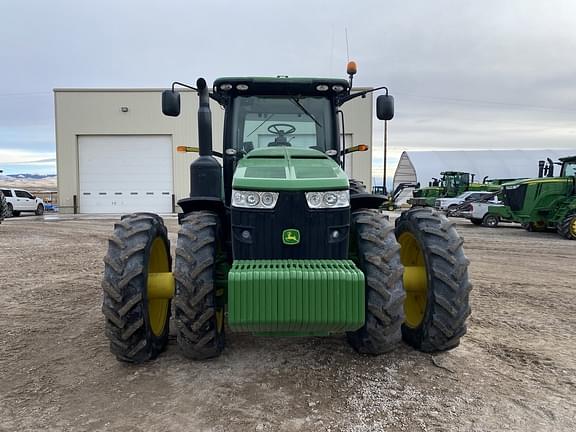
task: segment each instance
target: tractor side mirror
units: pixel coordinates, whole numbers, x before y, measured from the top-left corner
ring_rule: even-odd
[[[169,116],[175,117],[179,116],[180,112],[181,103],[180,102],[180,93],[170,90],[166,90],[162,92],[162,111],[164,115]]]
[[[381,95],[377,97],[376,104],[376,108],[377,118],[380,120],[391,120],[394,116],[394,100],[393,96],[389,95]]]

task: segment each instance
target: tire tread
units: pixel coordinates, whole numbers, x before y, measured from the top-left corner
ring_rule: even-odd
[[[407,343],[424,352],[436,352],[449,350],[459,345],[460,339],[466,332],[466,321],[471,312],[469,301],[469,294],[472,287],[468,278],[468,269],[469,261],[463,253],[463,240],[455,229],[454,223],[450,221],[442,214],[430,208],[417,207],[404,212],[396,222],[396,234],[398,238],[405,229],[411,231],[419,240],[420,246],[427,257],[428,285],[429,292],[427,310],[422,323],[417,329],[412,329],[403,324],[402,329],[403,338]]]
[[[391,351],[401,343],[401,326],[404,319],[403,304],[405,295],[402,283],[403,268],[400,262],[399,247],[394,235],[394,228],[388,221],[383,214],[376,210],[362,209],[352,213],[352,232],[357,241],[358,257],[358,263],[365,276],[366,290],[365,294],[366,298],[365,325],[358,330],[347,334],[349,342],[359,353],[375,355]]]
[[[155,358],[165,349],[168,338],[168,322],[166,323],[164,335],[155,336],[147,326],[145,294],[147,273],[146,257],[147,249],[155,238],[162,237],[169,251],[167,232],[161,217],[150,214],[137,213],[124,216],[115,225],[113,235],[109,238],[107,254],[104,258],[105,268],[102,284],[103,294],[102,312],[106,320],[106,334],[110,342],[110,350],[121,361],[140,363]]]
[[[190,214],[183,219],[176,248],[176,261],[174,274],[176,281],[175,316],[178,345],[185,356],[195,360],[202,360],[212,358],[220,355],[224,347],[224,335],[223,331],[219,333],[216,326],[216,305],[214,277],[215,273],[219,219],[217,214],[207,211],[198,211]]]

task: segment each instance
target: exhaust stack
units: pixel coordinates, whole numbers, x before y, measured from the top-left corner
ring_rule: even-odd
[[[547,177],[554,177],[554,163],[551,158],[547,158],[548,164]]]
[[[209,104],[210,97],[206,82],[202,77],[197,80],[197,86],[199,101],[199,106],[197,115],[198,121],[198,135],[199,157],[190,164],[190,197],[207,199],[211,200],[215,199],[219,201],[222,197],[222,168],[220,164],[213,156],[212,135],[211,112]]]
[[[199,156],[212,156],[213,147],[212,146],[212,135],[211,112],[209,104],[209,94],[206,82],[202,77],[197,80],[197,85],[199,101],[199,106],[197,115],[198,117],[198,122]]]

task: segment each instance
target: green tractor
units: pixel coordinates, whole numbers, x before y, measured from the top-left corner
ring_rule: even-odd
[[[503,206],[490,206],[488,212],[500,218],[523,224],[524,227],[530,231],[543,231],[549,229],[555,229],[561,236],[572,240],[576,240],[576,156],[560,158],[561,164],[560,177],[554,177],[554,165],[551,161],[546,168],[546,177],[523,180],[502,185]],[[544,163],[540,164],[540,175],[543,171]]]
[[[413,206],[423,206],[434,207],[436,199],[441,198],[448,198],[455,197],[467,191],[480,191],[497,192],[500,188],[498,181],[486,181],[485,178],[483,183],[474,182],[475,175],[465,172],[447,171],[441,173],[441,179],[435,179],[426,187],[414,190],[413,197],[407,201]]]
[[[273,336],[346,334],[350,345],[360,353],[377,355],[392,350],[403,340],[424,353],[454,349],[466,331],[466,319],[470,313],[468,267],[461,239],[451,222],[431,209],[418,208],[403,213],[393,226],[378,209],[385,198],[367,193],[362,184],[348,178],[343,169],[344,155],[359,148],[344,148],[340,107],[350,100],[384,88],[387,93],[377,98],[376,111],[380,121],[393,118],[393,99],[385,87],[352,93],[352,70],[349,79],[297,78],[222,78],[215,80],[211,93],[201,77],[193,88],[199,95],[198,123],[199,146],[183,148],[200,153],[190,166],[190,196],[177,202],[182,210],[174,263],[171,257],[167,231],[162,219],[153,213],[128,214],[115,224],[105,259],[103,310],[112,353],[120,360],[139,363],[156,357],[166,347],[172,309],[178,344],[184,355],[194,360],[218,357],[224,349],[227,331]],[[210,97],[225,109],[223,153],[212,150]],[[162,96],[163,114],[170,116],[180,115],[180,97],[173,87]]]

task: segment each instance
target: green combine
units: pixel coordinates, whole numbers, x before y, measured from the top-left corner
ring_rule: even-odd
[[[466,172],[448,171],[441,173],[442,178],[433,180],[427,187],[417,189],[413,191],[413,197],[407,201],[413,206],[421,206],[434,207],[436,199],[441,198],[448,198],[455,197],[467,191],[480,191],[497,192],[500,188],[500,183],[497,179],[486,181],[482,183],[474,182],[474,175]]]
[[[174,263],[171,257],[168,236],[162,218],[149,212],[126,215],[116,224],[105,259],[103,311],[112,353],[120,360],[139,363],[156,357],[167,346],[170,316],[173,311],[178,344],[184,355],[194,360],[219,356],[225,347],[225,334],[230,331],[272,336],[346,334],[350,345],[360,353],[377,355],[394,349],[402,340],[425,353],[455,348],[466,331],[466,320],[470,312],[468,266],[460,237],[448,219],[431,209],[417,208],[401,214],[394,227],[378,209],[386,198],[368,193],[360,182],[348,178],[343,169],[344,155],[365,147],[344,148],[342,106],[350,100],[376,90],[385,90],[376,100],[377,118],[385,121],[393,118],[393,99],[385,87],[352,93],[353,64],[347,80],[316,78],[256,78],[236,77],[216,79],[210,93],[204,79],[199,79],[193,88],[199,95],[198,125],[199,145],[179,150],[200,152],[190,167],[190,196],[177,202],[182,210]],[[212,150],[210,97],[225,109],[223,153]],[[173,87],[162,94],[163,114],[174,117],[180,114],[180,95]]]
[[[576,156],[560,158],[561,164],[560,177],[553,177],[553,163],[549,164],[546,177],[518,181],[503,185],[501,195],[503,199],[504,206],[490,206],[488,212],[502,219],[523,224],[530,231],[541,231],[554,228],[562,237],[572,240],[576,239]]]

